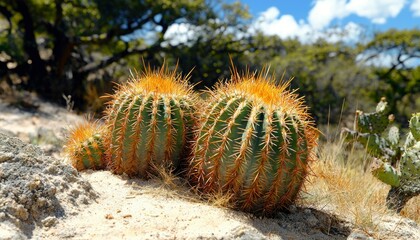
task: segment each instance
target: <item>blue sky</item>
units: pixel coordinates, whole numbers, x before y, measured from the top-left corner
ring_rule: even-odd
[[[321,36],[323,32],[328,31],[333,28],[337,31],[348,31],[350,35],[355,36],[363,31],[367,32],[382,31],[391,28],[405,29],[410,28],[420,28],[420,0],[293,0],[241,0],[241,2],[249,6],[249,9],[254,18],[255,29],[258,29],[268,34],[277,35],[284,38],[291,37],[297,37],[304,41],[309,36],[317,35]],[[233,2],[236,0],[227,0],[227,2]]]
[[[379,31],[384,31],[391,28],[404,29],[420,28],[420,0],[241,0],[239,1],[248,6],[249,10],[253,17],[247,34],[253,35],[259,31],[266,35],[276,35],[283,39],[290,38],[296,38],[305,43],[310,43],[322,38],[330,42],[342,41],[348,43],[362,42],[370,39],[373,33]],[[200,29],[186,23],[172,24],[165,34],[165,38],[173,45],[195,38]],[[228,3],[236,2],[238,0],[223,0]]]

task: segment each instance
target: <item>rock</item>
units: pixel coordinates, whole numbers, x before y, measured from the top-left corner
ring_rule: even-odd
[[[246,228],[248,227],[241,226],[241,227],[234,228],[230,234],[235,239],[245,240],[262,239],[267,239],[266,237],[259,232],[255,231],[254,229]]]
[[[10,153],[0,152],[0,163],[10,160],[13,158],[13,154]]]
[[[30,225],[42,225],[48,227],[55,225],[59,218],[67,214],[63,206],[64,202],[72,204],[77,207],[80,204],[88,204],[98,197],[93,190],[90,184],[82,178],[74,168],[51,157],[47,156],[36,146],[24,143],[18,139],[0,133],[0,219],[4,222],[8,222],[15,225],[22,232],[15,235],[20,237],[24,229],[31,229]],[[5,233],[4,238],[0,236],[0,239],[20,239]],[[75,206],[74,211],[78,211]],[[27,231],[25,234],[30,235]]]
[[[373,238],[368,236],[364,233],[359,231],[354,231],[348,236],[347,240],[373,240]]]
[[[55,217],[48,217],[42,220],[42,222],[43,226],[46,227],[51,227],[55,225],[58,221],[59,220]]]

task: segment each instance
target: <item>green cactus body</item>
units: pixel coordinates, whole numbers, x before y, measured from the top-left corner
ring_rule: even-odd
[[[233,195],[231,200],[238,209],[259,214],[270,214],[275,210],[291,204],[295,199],[308,172],[308,163],[314,158],[313,149],[315,147],[317,134],[304,108],[294,94],[284,91],[285,86],[279,87],[269,83],[265,79],[253,78],[225,87],[220,87],[214,94],[213,102],[209,106],[206,115],[198,132],[198,139],[195,146],[190,174],[199,188],[206,192],[223,192]],[[263,94],[272,95],[273,99],[261,97]]]
[[[110,133],[110,147],[107,154],[113,170],[118,174],[125,173],[129,175],[138,175],[147,179],[149,173],[153,173],[155,167],[162,167],[167,170],[173,170],[180,167],[181,161],[188,139],[187,133],[191,131],[193,123],[193,105],[195,101],[190,88],[187,84],[185,79],[181,79],[173,73],[149,71],[142,76],[133,80],[126,87],[122,87],[115,95],[108,113],[107,121]]]
[[[407,135],[407,137],[404,144],[404,150],[405,150],[411,147],[417,142],[414,138],[411,132],[410,131]]]
[[[106,163],[104,155],[105,149],[104,142],[104,138],[106,138],[106,134],[105,127],[96,122],[91,122],[87,121],[78,125],[70,131],[70,133],[66,147],[66,154],[71,161],[73,166],[78,170],[91,169],[103,169],[106,167]]]
[[[416,141],[420,141],[420,113],[415,113],[417,114],[413,114],[412,118],[410,119],[409,124],[410,131],[412,135],[412,136]]]
[[[403,154],[401,160],[400,164],[400,168],[401,176],[400,175],[401,183],[401,188],[403,188],[404,192],[408,192],[416,195],[420,193],[420,142],[417,142],[416,144],[406,149]]]
[[[396,148],[398,145],[400,141],[400,137],[399,128],[395,126],[391,126],[389,129],[388,133],[387,138],[388,141],[391,146],[391,147]]]
[[[388,126],[389,122],[388,115],[387,101],[383,97],[380,102],[378,104],[376,108],[376,111],[372,113],[365,113],[358,111],[357,118],[356,130],[359,132],[366,133],[378,134],[383,132]]]
[[[386,162],[382,162],[381,166],[378,168],[372,171],[372,174],[376,177],[383,182],[392,186],[397,187],[400,185],[400,178],[398,173],[390,164]]]

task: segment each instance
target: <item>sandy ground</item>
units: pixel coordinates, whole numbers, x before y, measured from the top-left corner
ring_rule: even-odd
[[[292,207],[290,213],[280,213],[274,219],[258,218],[251,215],[228,209],[212,206],[187,193],[185,188],[172,189],[156,179],[146,181],[138,179],[129,179],[123,176],[116,176],[107,171],[88,171],[80,173],[81,177],[89,182],[98,197],[92,203],[75,206],[62,203],[66,214],[55,221],[45,221],[41,224],[25,230],[23,235],[7,234],[16,229],[9,225],[0,223],[0,239],[23,239],[27,238],[36,239],[371,239],[360,230],[352,228],[352,224],[336,217],[333,213],[315,209],[305,206]],[[47,154],[52,153],[56,158],[61,158],[61,148],[66,128],[84,118],[50,104],[40,103],[36,109],[28,111],[11,107],[0,101],[0,131],[16,136],[27,142],[40,144]],[[383,239],[420,239],[420,229],[414,222],[399,218],[393,218],[383,224]]]
[[[53,228],[39,228],[34,231],[33,238],[61,239],[65,238],[86,239],[132,239],[136,238],[147,239],[263,239],[345,239],[346,235],[334,235],[328,236],[317,229],[311,229],[307,227],[305,216],[316,226],[320,222],[310,210],[296,209],[302,213],[298,214],[301,218],[299,222],[303,223],[298,231],[299,226],[294,226],[290,220],[283,216],[283,227],[280,221],[282,217],[275,219],[267,219],[255,218],[250,215],[201,203],[196,199],[182,196],[176,191],[162,187],[158,180],[145,181],[137,179],[127,179],[123,177],[114,175],[106,171],[92,172],[82,173],[83,178],[87,179],[98,193],[99,197],[96,202],[87,206],[77,215],[66,217],[58,222]]]

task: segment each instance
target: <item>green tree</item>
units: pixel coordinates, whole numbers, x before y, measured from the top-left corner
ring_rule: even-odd
[[[277,77],[282,75],[283,81],[293,79],[291,83],[293,89],[299,88],[298,94],[305,97],[305,100],[318,123],[324,124],[328,122],[333,123],[338,123],[342,114],[351,114],[357,108],[364,104],[363,96],[370,83],[370,71],[366,66],[360,65],[357,61],[357,57],[358,53],[356,48],[341,42],[335,43],[330,43],[323,39],[321,39],[313,43],[303,43],[296,39],[282,40],[277,37],[260,36],[260,41],[266,45],[253,53],[249,54],[249,59],[255,65],[268,64]],[[275,51],[265,51],[265,49],[275,49]],[[343,110],[343,103],[345,103]]]
[[[19,80],[20,85],[27,89],[34,90],[47,99],[57,101],[62,100],[62,94],[72,94],[76,107],[82,107],[84,103],[84,96],[88,90],[87,79],[93,75],[97,78],[112,79],[112,74],[104,70],[114,64],[123,62],[128,56],[141,55],[146,59],[150,58],[169,49],[163,45],[165,33],[173,23],[186,22],[197,25],[210,18],[216,18],[213,9],[209,8],[204,0],[191,1],[187,0],[172,1],[168,0],[115,0],[103,1],[75,0],[71,1],[61,0],[2,0],[0,4],[0,21],[4,27],[0,27],[0,75],[12,83],[14,78]]]
[[[366,44],[361,46],[361,51],[365,57],[364,62],[371,64],[376,63],[377,67],[373,66],[379,83],[370,93],[370,97],[376,101],[384,95],[387,99],[390,107],[390,111],[400,118],[398,122],[407,123],[411,113],[420,107],[420,29],[400,30],[392,29],[387,31],[376,33],[371,41]]]
[[[193,26],[194,33],[193,40],[172,46],[172,49],[165,54],[167,58],[178,62],[180,69],[184,72],[188,72],[193,68],[195,69],[191,73],[191,81],[195,84],[197,89],[210,88],[217,82],[230,78],[231,61],[237,68],[244,68],[243,63],[247,61],[243,54],[256,46],[256,44],[253,37],[248,34],[248,29],[251,17],[248,12],[248,9],[243,7],[239,2],[231,4],[221,4],[217,18],[209,18],[200,27]]]

